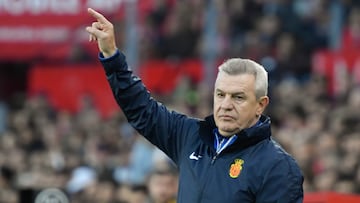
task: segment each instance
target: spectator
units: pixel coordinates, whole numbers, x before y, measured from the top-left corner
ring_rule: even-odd
[[[176,202],[176,198],[178,181],[178,177],[176,169],[175,170],[172,166],[168,166],[170,167],[162,169],[157,169],[155,168],[149,175],[149,177],[147,181],[147,186],[149,193],[149,202],[147,203],[174,203]]]

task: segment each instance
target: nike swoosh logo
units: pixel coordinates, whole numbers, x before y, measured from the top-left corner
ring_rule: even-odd
[[[191,153],[193,154],[190,154],[189,158],[193,160],[198,160],[203,157],[200,155],[195,155],[195,152]]]

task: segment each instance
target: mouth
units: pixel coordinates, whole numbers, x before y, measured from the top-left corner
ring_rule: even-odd
[[[220,115],[219,118],[223,120],[234,120],[234,117],[233,117],[229,115]]]

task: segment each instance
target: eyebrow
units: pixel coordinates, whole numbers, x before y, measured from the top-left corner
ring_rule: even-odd
[[[245,92],[242,91],[238,92],[227,92],[217,88],[216,90],[215,88],[215,92],[228,93],[226,94],[237,95],[246,95]]]

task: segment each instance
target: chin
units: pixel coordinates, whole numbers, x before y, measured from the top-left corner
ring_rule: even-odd
[[[219,128],[219,131],[223,132],[220,134],[224,136],[236,134],[232,132],[235,132],[233,128]]]
[[[224,130],[221,134],[220,132],[221,136],[225,137],[229,137],[235,134],[236,133],[232,133],[227,131],[224,132]]]

